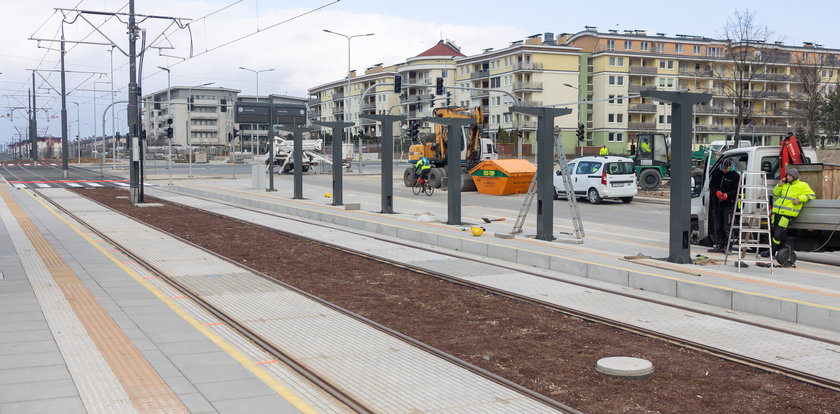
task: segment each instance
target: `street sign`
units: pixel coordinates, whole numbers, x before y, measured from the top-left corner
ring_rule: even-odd
[[[265,103],[245,102],[237,102],[235,105],[235,118],[234,122],[240,124],[268,124],[272,121],[270,119],[271,109],[270,104]]]

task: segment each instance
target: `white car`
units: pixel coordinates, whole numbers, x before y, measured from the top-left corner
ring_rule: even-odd
[[[569,162],[568,165],[574,192],[577,197],[586,197],[591,204],[598,204],[604,199],[619,199],[625,203],[630,203],[637,192],[635,168],[633,161],[629,158],[613,156],[589,156],[579,158]],[[553,180],[556,198],[565,195],[565,187],[561,172],[557,170]]]

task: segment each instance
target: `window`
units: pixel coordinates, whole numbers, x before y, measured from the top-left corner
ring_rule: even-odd
[[[699,45],[695,45],[694,44],[693,49],[694,54],[701,54],[701,46]]]
[[[608,114],[608,122],[612,123],[615,122],[615,114]]]
[[[567,164],[569,171],[570,175],[571,174],[573,173],[575,169],[575,165],[577,165],[573,162]]]
[[[609,99],[608,103],[613,104],[615,103],[614,98],[615,95],[610,95],[608,97]]]
[[[808,52],[804,52],[802,56],[803,56],[803,61],[808,61],[809,59],[809,54]]]
[[[672,88],[674,85],[674,79],[672,78],[667,78],[667,86],[668,88]]]
[[[611,132],[609,133],[608,134],[608,142],[614,142],[615,139],[614,138],[615,133]]]
[[[671,117],[672,119],[671,115],[667,115],[666,120],[667,123],[670,124],[671,124]]]
[[[623,76],[617,76],[617,83],[618,85],[622,85],[624,84],[623,80]]]
[[[612,75],[608,77],[608,82],[610,85],[614,85],[615,83],[615,76]]]
[[[661,124],[663,124],[665,121],[664,115],[659,115],[658,119],[660,120],[658,122]]]
[[[641,43],[641,51],[648,51],[649,49],[649,42],[644,41],[642,42]]]
[[[665,86],[665,78],[660,78],[659,81],[659,86],[660,88],[664,88]]]
[[[674,67],[674,61],[670,60],[667,63],[668,70],[669,69],[673,69]]]
[[[623,133],[619,132],[620,133],[616,133],[616,142],[623,142]]]
[[[717,57],[721,56],[721,48],[719,47],[707,47],[707,51],[706,55],[710,57]]]
[[[616,57],[611,56],[610,58],[609,56],[609,66],[616,66]]]
[[[657,43],[655,44],[656,52],[659,53],[664,53],[664,43]]]
[[[683,45],[681,44],[675,44],[675,52],[678,53],[683,53]]]
[[[579,163],[575,174],[582,174],[586,175],[598,172],[600,170],[602,163],[600,162],[587,161],[583,161]]]
[[[624,42],[624,49],[627,50],[632,50],[632,41],[626,40]]]
[[[620,94],[617,98],[618,98],[616,103],[619,104],[623,104],[623,98]]]
[[[664,60],[660,60],[659,63],[660,68],[664,68],[663,69],[666,67],[666,64]]]
[[[616,122],[621,123],[623,122],[623,114],[616,114]]]
[[[612,163],[607,163],[605,168],[609,174],[633,174],[635,171],[635,166],[633,162],[610,162]],[[616,134],[619,136],[622,134],[618,133]]]
[[[610,39],[611,40],[607,40],[607,50],[611,51],[614,50],[615,50],[615,41]]]
[[[616,66],[623,67],[624,65],[624,59],[623,57],[619,57],[618,60],[618,65]]]

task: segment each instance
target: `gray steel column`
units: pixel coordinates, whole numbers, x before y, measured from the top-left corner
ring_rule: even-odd
[[[554,188],[553,184],[554,158],[554,118],[570,114],[572,110],[568,108],[535,107],[513,106],[510,111],[538,117],[537,144],[537,175],[538,179],[537,186],[537,239],[551,241],[555,239],[553,235],[553,221],[554,217],[553,210]]]
[[[67,125],[66,90],[65,54],[66,56],[63,28],[62,24],[62,40],[60,44],[61,57],[60,61],[61,71],[61,124],[61,140],[62,146],[61,153],[63,178],[68,179],[68,159],[69,153],[67,131]]]
[[[381,209],[380,213],[389,214],[394,214],[393,205],[393,164],[394,146],[393,123],[406,120],[405,116],[390,115],[360,114],[360,118],[365,119],[369,119],[380,122],[382,126],[381,129],[380,151],[381,155]]]
[[[461,188],[462,184],[461,165],[462,160],[461,156],[463,136],[463,131],[462,126],[469,125],[475,123],[475,118],[453,118],[431,117],[424,117],[422,121],[441,124],[447,126],[447,138],[446,142],[447,152],[447,172],[448,182],[447,209],[448,215],[447,224],[454,225],[458,225],[462,224],[461,215]]]
[[[710,101],[712,94],[642,90],[640,96],[672,103],[671,160],[671,189],[669,231],[669,251],[668,262],[686,264],[691,264],[690,239],[690,212],[691,190],[690,184],[692,132],[693,124],[693,104]]]
[[[31,146],[30,151],[30,155],[33,162],[38,160],[37,117],[37,113],[35,81],[35,72],[33,69],[32,76],[32,96],[30,113],[29,132],[30,144]]]
[[[343,205],[343,173],[342,169],[343,161],[343,149],[344,129],[355,125],[355,123],[349,122],[317,122],[315,125],[332,128],[332,172],[333,176],[332,187],[332,201],[331,205],[336,206]]]
[[[305,127],[280,126],[280,131],[286,131],[294,133],[293,161],[294,165],[294,190],[293,199],[303,199],[303,173],[302,168],[303,160],[302,137],[304,132],[312,132],[317,130],[317,128]]]
[[[136,57],[136,43],[138,26],[136,26],[135,15],[134,0],[129,0],[128,32],[129,40],[129,72],[128,101],[127,118],[129,130],[127,134],[127,149],[130,154],[129,160],[130,192],[130,201],[133,203],[143,203],[142,196],[139,190],[140,183],[139,178],[139,154],[135,154],[134,148],[139,144],[140,130],[138,123],[139,118]]]

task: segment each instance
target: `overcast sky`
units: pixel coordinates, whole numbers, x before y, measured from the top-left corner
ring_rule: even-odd
[[[517,1],[458,1],[281,0],[136,0],[136,13],[193,19],[188,28],[180,29],[164,19],[147,19],[139,25],[146,30],[147,43],[158,47],[146,51],[143,68],[143,94],[166,88],[166,74],[156,66],[170,67],[172,86],[191,86],[209,82],[249,94],[256,93],[255,74],[237,68],[274,69],[260,74],[260,94],[279,93],[304,97],[308,88],[344,77],[347,69],[347,39],[323,32],[325,28],[350,35],[374,32],[375,36],[352,39],[351,68],[361,71],[377,63],[392,64],[418,54],[443,39],[452,39],[466,55],[479,53],[486,48],[503,48],[511,42],[536,33],[578,32],[587,25],[606,30],[644,29],[649,33],[686,34],[716,37],[737,8],[755,11],[757,20],[773,30],[778,39],[795,46],[807,41],[823,44],[828,48],[840,48],[840,36],[833,29],[837,26],[840,7],[836,1],[810,1],[799,4],[779,1],[666,1],[624,2],[591,0],[583,2]],[[31,69],[39,69],[47,81],[36,75],[39,107],[51,108],[39,114],[39,133],[60,136],[60,121],[46,116],[59,115],[60,101],[55,93],[41,88],[60,87],[59,74],[47,71],[58,69],[58,43],[32,41],[28,38],[59,39],[63,18],[54,8],[128,12],[126,1],[102,0],[3,0],[0,23],[0,114],[10,114],[9,106],[25,106],[31,82]],[[102,111],[110,102],[110,95],[97,93],[95,116],[92,89],[109,89],[111,49],[105,45],[75,45],[68,42],[66,60],[67,78],[68,102],[78,102],[81,136],[91,136],[94,122],[100,135]],[[125,24],[114,18],[87,15],[88,19],[104,33],[100,34],[74,13],[68,13],[64,27],[65,39],[109,44],[112,39],[123,50],[128,51]],[[127,58],[118,48],[113,53],[117,100],[125,100],[128,79]],[[12,118],[0,118],[0,143],[9,143],[16,129],[26,130],[25,112],[14,109]],[[75,138],[77,113],[75,104],[68,103],[69,137]],[[118,105],[118,131],[126,131],[124,105]],[[225,46],[221,45],[259,30],[259,33]],[[111,131],[109,114],[106,131]]]

